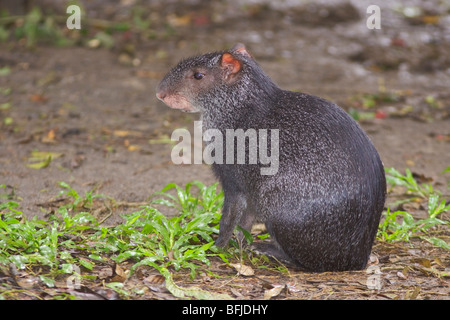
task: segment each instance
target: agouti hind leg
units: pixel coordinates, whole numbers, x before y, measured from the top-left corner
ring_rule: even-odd
[[[287,256],[285,252],[279,247],[277,243],[271,242],[262,242],[260,243],[253,243],[250,248],[251,250],[252,251],[258,254],[262,254],[274,259],[289,267],[295,267],[297,266],[295,262]]]
[[[295,261],[290,258],[281,247],[277,241],[270,222],[266,221],[266,228],[271,236],[271,242],[254,242],[250,249],[254,252],[259,254],[263,254],[280,262],[289,267],[298,267]]]

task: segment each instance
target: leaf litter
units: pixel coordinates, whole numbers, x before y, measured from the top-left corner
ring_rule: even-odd
[[[378,264],[379,272],[370,276],[366,271],[354,271],[334,273],[304,273],[290,270],[288,274],[266,269],[256,269],[254,275],[247,276],[234,274],[230,275],[228,271],[220,272],[221,261],[212,258],[211,268],[214,272],[213,276],[206,271],[193,281],[183,272],[168,273],[166,277],[154,273],[154,269],[145,268],[130,276],[125,270],[130,270],[132,264],[128,262],[106,267],[96,264],[92,270],[83,269],[82,287],[70,288],[67,281],[55,281],[51,287],[35,274],[38,270],[27,270],[13,271],[1,268],[0,277],[3,284],[1,294],[5,294],[4,288],[8,288],[11,293],[6,296],[10,299],[53,299],[67,295],[72,295],[81,299],[189,299],[312,299],[316,300],[337,299],[450,299],[450,285],[448,271],[449,260],[446,252],[437,253],[433,247],[429,249],[436,258],[430,261],[430,267],[425,267],[411,258],[403,246],[386,246],[386,244],[377,244],[376,251],[380,253],[389,252],[388,262]],[[119,291],[103,285],[122,283],[121,291],[130,293],[126,296]],[[373,276],[378,283],[378,287],[370,287],[370,280]],[[407,259],[398,259],[405,255]],[[439,258],[439,263],[435,262]]]

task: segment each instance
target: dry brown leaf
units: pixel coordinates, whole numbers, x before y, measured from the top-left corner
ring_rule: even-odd
[[[113,134],[115,135],[113,136],[120,137],[125,137],[131,134],[130,133],[130,132],[126,130],[114,130]]]
[[[420,287],[416,286],[415,288],[414,286],[414,290],[408,290],[405,295],[404,299],[409,300],[415,300],[419,294],[420,292]]]
[[[440,258],[436,258],[432,261],[434,262],[441,267],[445,268],[445,265],[443,263]]]
[[[139,151],[141,149],[140,146],[136,145],[130,145],[126,148],[130,151]]]
[[[115,264],[115,265],[113,268],[113,275],[110,280],[110,281],[115,282],[123,282],[127,279],[127,275],[125,271],[117,264]]]
[[[440,16],[434,15],[427,15],[422,17],[422,21],[426,24],[438,24],[440,20]]]
[[[420,264],[421,265],[427,268],[431,268],[431,261],[429,259],[423,258],[414,258],[416,259],[412,259],[411,262]]]
[[[165,281],[165,279],[163,275],[159,274],[152,274],[147,277],[143,279],[143,281],[148,283],[155,284],[163,284]]]
[[[138,70],[136,73],[137,77],[142,78],[160,79],[160,78],[164,76],[164,74],[159,72],[150,71],[142,70]]]
[[[182,16],[178,16],[174,14],[171,14],[167,16],[168,23],[172,26],[176,27],[180,27],[189,25],[191,21],[191,15],[187,14]]]
[[[251,267],[238,263],[236,264],[230,264],[231,266],[235,268],[236,271],[238,271],[238,274],[246,276],[250,276],[254,275],[254,271]]]
[[[165,279],[163,275],[161,274],[150,274],[150,275],[143,279],[143,281],[148,288],[153,292],[158,293],[167,293],[169,292],[165,285]],[[167,299],[167,297],[164,298]]]
[[[286,285],[277,285],[270,289],[265,291],[264,294],[264,299],[267,300],[271,299],[271,298],[279,296],[281,292],[283,292],[286,287],[284,286]]]
[[[371,254],[369,257],[370,264],[373,265],[378,265],[379,263],[379,259],[375,254]]]
[[[55,141],[56,137],[56,133],[54,129],[51,129],[47,134],[47,135],[42,138],[41,141],[44,143],[48,143],[48,144],[57,142]]]
[[[40,94],[33,94],[30,99],[31,99],[32,102],[45,102],[49,99]]]
[[[245,297],[245,296],[236,289],[234,288],[230,288],[230,290],[237,298],[242,299]]]

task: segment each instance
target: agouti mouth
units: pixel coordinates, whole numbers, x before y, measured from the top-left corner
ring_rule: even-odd
[[[177,94],[170,94],[170,95],[162,91],[158,91],[156,95],[158,99],[165,103],[165,104],[171,108],[191,113],[198,112],[198,111],[184,96]]]

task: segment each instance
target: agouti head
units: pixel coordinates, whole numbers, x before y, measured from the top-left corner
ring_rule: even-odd
[[[204,112],[207,105],[211,105],[212,100],[215,107],[219,104],[223,106],[229,105],[228,101],[234,101],[230,104],[234,105],[250,92],[257,95],[258,87],[266,82],[272,84],[269,78],[265,76],[262,70],[253,59],[243,44],[236,44],[231,50],[219,52],[209,53],[183,60],[166,75],[157,88],[157,98],[172,108],[181,110],[185,112]],[[262,76],[263,80],[259,80]]]

